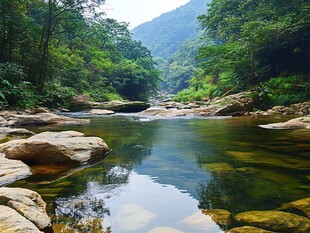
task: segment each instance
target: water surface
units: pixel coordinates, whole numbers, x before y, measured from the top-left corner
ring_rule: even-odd
[[[72,229],[82,232],[106,232],[121,233],[125,232],[144,233],[163,227],[172,228],[181,232],[191,232],[195,233],[206,232],[214,233],[223,232],[210,217],[202,214],[201,209],[224,209],[234,213],[252,210],[273,210],[285,203],[307,197],[310,193],[310,159],[310,133],[306,130],[268,130],[257,127],[257,125],[284,120],[280,118],[173,119],[157,119],[149,120],[126,116],[91,118],[90,125],[72,126],[62,126],[51,128],[31,129],[36,131],[55,130],[78,130],[88,135],[102,137],[112,150],[106,158],[82,169],[73,170],[69,174],[57,173],[58,168],[48,167],[38,169],[50,171],[55,168],[55,175],[50,174],[33,176],[26,181],[17,182],[13,186],[22,186],[38,191],[48,204],[48,212],[53,218],[55,229]]]

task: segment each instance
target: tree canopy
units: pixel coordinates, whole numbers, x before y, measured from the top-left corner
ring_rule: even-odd
[[[310,6],[308,0],[213,0],[209,5],[207,12],[203,15],[199,16],[200,28],[205,32],[206,40],[214,40],[213,46],[208,45],[199,49],[198,59],[201,61],[199,67],[201,71],[192,79],[191,92],[197,89],[197,82],[207,84],[208,88],[212,87],[211,95],[221,95],[226,93],[258,88],[259,92],[268,97],[283,98],[279,103],[285,104],[309,99],[309,78],[310,68],[308,64],[310,59]]]
[[[127,27],[128,25],[106,17],[98,11],[98,5],[103,4],[105,0],[1,0],[0,5],[0,100],[1,106],[9,105],[19,107],[30,107],[38,104],[53,105],[62,105],[73,96],[79,93],[88,93],[96,100],[107,100],[116,98],[139,99],[145,99],[153,92],[157,90],[159,79],[159,71],[155,68],[155,64],[149,50],[133,38]]]

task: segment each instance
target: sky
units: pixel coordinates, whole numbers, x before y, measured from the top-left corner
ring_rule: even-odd
[[[157,17],[163,13],[170,11],[182,5],[186,4],[190,0],[107,0],[104,6],[104,8],[109,18],[113,18],[121,22],[129,22],[130,24],[129,28],[131,29],[140,24],[151,20]]]

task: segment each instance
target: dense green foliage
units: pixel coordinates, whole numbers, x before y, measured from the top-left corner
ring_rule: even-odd
[[[191,0],[190,2],[170,12],[163,14],[159,17],[140,25],[132,30],[135,39],[139,40],[146,46],[151,50],[153,56],[158,57],[166,58],[172,54],[179,49],[183,42],[189,39],[193,39],[197,34],[196,30],[198,26],[197,16],[205,12],[206,8],[206,4],[212,1],[208,0]]]
[[[108,19],[94,10],[99,4],[103,4],[105,0],[1,0],[0,5],[0,100],[1,106],[32,107],[38,104],[43,104],[48,106],[63,105],[78,93],[88,93],[96,100],[104,100],[124,98],[131,99],[146,99],[152,92],[156,91],[159,80],[159,74],[149,50],[139,42],[134,40],[125,23],[120,23],[112,19]]]
[[[189,81],[195,72],[199,61],[195,60],[196,55],[197,57],[198,49],[201,47],[209,45],[212,41],[206,39],[200,34],[194,39],[185,41],[177,51],[166,59],[158,59],[159,68],[162,70],[163,76],[162,89],[163,89],[171,93],[176,93],[188,87],[189,85]]]
[[[197,91],[205,92],[205,96],[220,95],[250,89],[257,89],[269,104],[288,104],[294,102],[308,100],[310,83],[309,78],[310,69],[309,65],[310,55],[310,6],[308,0],[250,0],[213,0],[206,14],[199,17],[202,29],[205,31],[207,38],[213,38],[217,43],[213,46],[207,46],[199,50],[200,67],[201,71],[191,79],[191,87],[179,94],[178,98],[182,99],[186,93],[194,99]],[[197,83],[204,84],[197,87]]]

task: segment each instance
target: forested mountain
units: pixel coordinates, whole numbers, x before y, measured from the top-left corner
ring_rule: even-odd
[[[166,59],[162,58],[157,58],[156,60],[159,67],[162,72],[162,81],[161,86],[162,90],[168,91],[170,93],[176,93],[188,87],[190,79],[196,71],[199,61],[195,59],[198,54],[199,48],[206,46],[210,43],[212,43],[212,41],[206,39],[202,33],[200,33],[193,39],[187,40],[181,45],[179,49]]]
[[[189,88],[179,93],[176,99],[180,100],[199,99],[252,89],[257,91],[260,95],[262,102],[267,105],[280,104],[286,104],[308,100],[310,96],[310,68],[309,64],[310,58],[310,9],[308,0],[276,0],[272,1],[266,0],[255,0],[251,1],[243,0],[213,0],[209,7],[207,12],[199,17],[201,27],[204,32],[206,40],[212,40],[217,42],[199,49],[199,70],[191,78]]]
[[[141,41],[144,45],[150,49],[154,57],[161,57],[166,58],[174,53],[186,40],[195,38],[197,34],[197,30],[198,24],[197,16],[205,12],[207,3],[211,2],[211,0],[191,0],[190,2],[170,12],[165,13],[149,22],[142,24],[131,30],[135,39]]]
[[[134,99],[147,99],[148,95],[158,88],[159,72],[155,67],[150,51],[139,42],[133,39],[125,23],[119,23],[115,20],[105,18],[95,10],[98,4],[103,4],[105,0],[2,0],[0,4],[0,108],[7,106],[22,107],[33,107],[39,104],[48,106],[63,105],[78,93],[88,93],[96,100],[105,100],[121,98]]]

